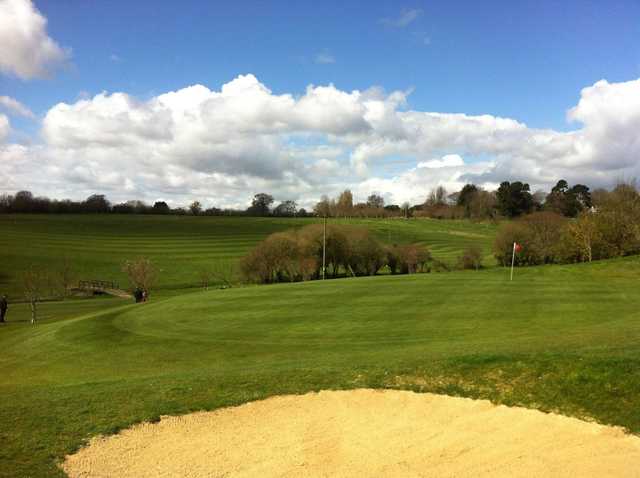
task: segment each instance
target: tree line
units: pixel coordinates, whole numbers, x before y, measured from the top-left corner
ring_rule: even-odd
[[[347,189],[334,198],[323,196],[311,212],[299,207],[295,200],[286,200],[276,203],[272,195],[265,193],[255,194],[250,205],[247,209],[222,209],[214,207],[204,208],[200,201],[194,201],[187,207],[171,207],[164,201],[157,201],[152,205],[136,200],[113,204],[103,194],[93,194],[83,201],[59,200],[34,196],[30,191],[21,191],[13,195],[0,195],[0,213],[94,213],[214,216],[339,217],[426,217],[440,219],[467,219],[481,220],[517,217],[539,211],[552,211],[567,217],[577,217],[581,211],[591,208],[608,192],[601,189],[591,192],[588,186],[578,184],[571,186],[564,180],[559,180],[549,193],[542,191],[531,192],[529,184],[518,181],[501,183],[497,191],[488,191],[474,184],[467,184],[459,191],[450,193],[442,186],[435,187],[428,195],[423,203],[412,205],[406,202],[401,205],[386,204],[382,195],[375,193],[368,196],[364,202],[355,202],[352,192]]]
[[[494,245],[494,254],[499,263],[508,266],[511,262],[514,241],[523,247],[515,256],[515,265],[530,265],[562,263],[589,262],[593,260],[640,254],[640,195],[634,183],[620,183],[612,191],[599,191],[591,197],[581,188],[572,190],[563,184],[553,190],[547,199],[543,210],[524,215],[514,221],[504,223],[499,230]]]
[[[273,207],[274,197],[265,193],[260,193],[255,195],[250,206],[246,209],[222,209],[214,207],[204,208],[200,201],[194,201],[187,207],[178,207],[172,208],[164,201],[157,201],[152,205],[139,200],[133,200],[113,204],[103,194],[94,194],[81,201],[76,201],[68,199],[59,200],[41,196],[35,196],[29,191],[20,191],[13,195],[6,194],[0,195],[0,213],[74,214],[86,213],[99,214],[145,214],[168,215],[221,216],[254,216],[305,217],[311,215],[303,208],[298,208],[297,203],[291,200],[286,200]]]
[[[411,208],[410,203],[405,203],[401,206],[395,205],[386,205],[383,197],[376,193],[369,195],[365,202],[354,203],[353,195],[351,191],[347,189],[341,193],[337,198],[333,199],[323,194],[321,199],[314,207],[313,211],[315,216],[324,217],[387,217],[400,216],[409,217]]]
[[[314,208],[314,215],[324,217],[426,217],[438,219],[471,219],[480,220],[517,217],[537,211],[552,211],[567,217],[575,217],[582,211],[594,206],[594,197],[601,198],[608,192],[601,189],[591,193],[588,186],[577,184],[570,187],[566,180],[559,180],[548,194],[543,191],[531,192],[529,184],[518,181],[513,182],[503,181],[496,191],[488,191],[474,184],[467,184],[459,191],[449,193],[443,186],[439,186],[430,191],[424,202],[413,206],[406,202],[400,206],[396,205],[385,205],[383,197],[377,194],[370,195],[365,202],[354,203],[352,191],[346,189],[335,198],[323,196]]]

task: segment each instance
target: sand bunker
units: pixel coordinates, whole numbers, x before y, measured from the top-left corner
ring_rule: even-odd
[[[236,477],[345,476],[504,477],[567,477],[640,476],[640,438],[626,434],[620,429],[526,409],[492,405],[491,402],[399,391],[354,390],[312,393],[301,396],[282,396],[212,412],[200,412],[181,417],[165,417],[159,423],[138,425],[115,436],[94,439],[87,447],[66,459],[62,467],[72,477]]]

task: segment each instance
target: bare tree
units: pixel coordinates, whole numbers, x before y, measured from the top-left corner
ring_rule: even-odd
[[[342,192],[339,196],[336,206],[337,214],[344,217],[350,216],[352,214],[353,206],[353,196],[351,191],[347,189]]]
[[[612,257],[640,253],[640,194],[636,188],[634,180],[617,184],[615,188],[605,196],[604,201],[597,206],[598,228],[608,249],[607,256]]]
[[[198,201],[194,201],[190,204],[189,208],[191,212],[194,216],[197,216],[201,214],[202,210],[202,206],[200,202]]]
[[[580,260],[591,262],[593,259],[593,253],[594,245],[601,239],[595,216],[592,213],[588,212],[580,215],[577,220],[569,223],[567,227],[567,232],[573,246],[577,249]]]
[[[368,207],[373,208],[380,209],[384,207],[384,200],[382,196],[378,194],[374,193],[367,197],[367,199],[366,203]]]
[[[208,290],[211,283],[214,279],[214,273],[211,267],[205,265],[199,268],[197,272],[198,277],[200,284],[205,291]]]
[[[444,187],[440,185],[435,189],[430,192],[428,197],[425,203],[428,206],[441,206],[446,204],[447,195],[447,191]]]
[[[37,307],[39,302],[41,301],[48,286],[49,278],[47,272],[32,265],[23,275],[23,286],[24,296],[30,305],[31,313],[31,323],[35,324],[37,320]]]
[[[401,208],[403,215],[404,218],[407,219],[409,218],[410,210],[411,207],[409,202],[404,202],[401,207]]]
[[[495,194],[484,190],[482,188],[478,188],[472,196],[467,206],[467,215],[471,218],[476,219],[493,218],[497,213],[497,209]]]
[[[328,217],[332,215],[332,210],[335,210],[335,205],[332,200],[330,200],[327,195],[323,195],[320,201],[316,204],[314,208],[314,212],[317,216],[322,217]]]
[[[158,276],[158,270],[148,258],[141,257],[134,260],[129,260],[124,262],[122,269],[127,275],[131,284],[132,284],[135,289],[140,289],[148,294],[149,290],[152,288],[156,281]]]

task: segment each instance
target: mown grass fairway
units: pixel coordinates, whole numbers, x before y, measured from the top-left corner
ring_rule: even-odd
[[[20,273],[33,264],[55,270],[66,258],[70,261],[81,279],[115,280],[123,287],[127,287],[126,277],[121,270],[123,261],[141,256],[149,257],[160,269],[159,287],[168,291],[198,286],[197,270],[202,266],[221,261],[235,261],[269,234],[318,222],[318,218],[272,218],[103,215],[0,215],[0,292],[8,293],[11,299],[21,298]],[[491,263],[490,250],[496,227],[487,223],[474,223],[462,221],[414,220],[391,219],[385,220],[331,219],[332,222],[346,223],[368,227],[377,233],[383,241],[403,243],[420,242],[429,246],[436,258],[450,263],[454,262],[466,245],[479,244],[488,256],[487,263]]]
[[[66,320],[45,321],[34,327],[17,323],[0,329],[0,476],[59,476],[55,463],[93,434],[113,432],[140,421],[202,409],[211,409],[277,394],[362,387],[393,387],[483,398],[600,420],[640,434],[640,296],[636,289],[640,274],[640,260],[634,258],[583,265],[518,269],[512,284],[505,269],[402,276],[387,276],[195,292],[138,305],[115,301],[102,311],[70,314]]]

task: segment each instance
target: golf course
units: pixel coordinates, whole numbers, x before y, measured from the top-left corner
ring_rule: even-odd
[[[540,2],[201,1],[92,1],[0,0],[0,478],[640,478],[640,0]]]
[[[319,219],[172,217],[144,216],[53,216],[1,215],[0,260],[3,265],[0,284],[13,300],[19,299],[19,274],[24,266],[34,263],[55,267],[63,257],[70,258],[80,278],[114,280],[127,287],[121,261],[138,256],[150,257],[162,272],[148,303],[113,297],[77,298],[40,303],[39,323],[30,325],[28,304],[11,304],[6,324],[0,328],[0,476],[65,476],[59,464],[95,436],[112,434],[142,422],[157,422],[162,416],[220,409],[270,397],[325,390],[396,389],[489,400],[494,403],[528,408],[621,427],[633,434],[640,434],[640,297],[636,290],[640,275],[640,258],[628,257],[590,263],[517,268],[511,282],[508,269],[496,266],[490,252],[496,225],[466,221],[381,219],[337,220],[370,228],[382,241],[417,242],[428,246],[435,258],[453,264],[465,245],[476,244],[486,253],[485,268],[478,270],[367,277],[204,290],[198,286],[195,269],[204,262],[235,261],[267,234],[299,227]]]

